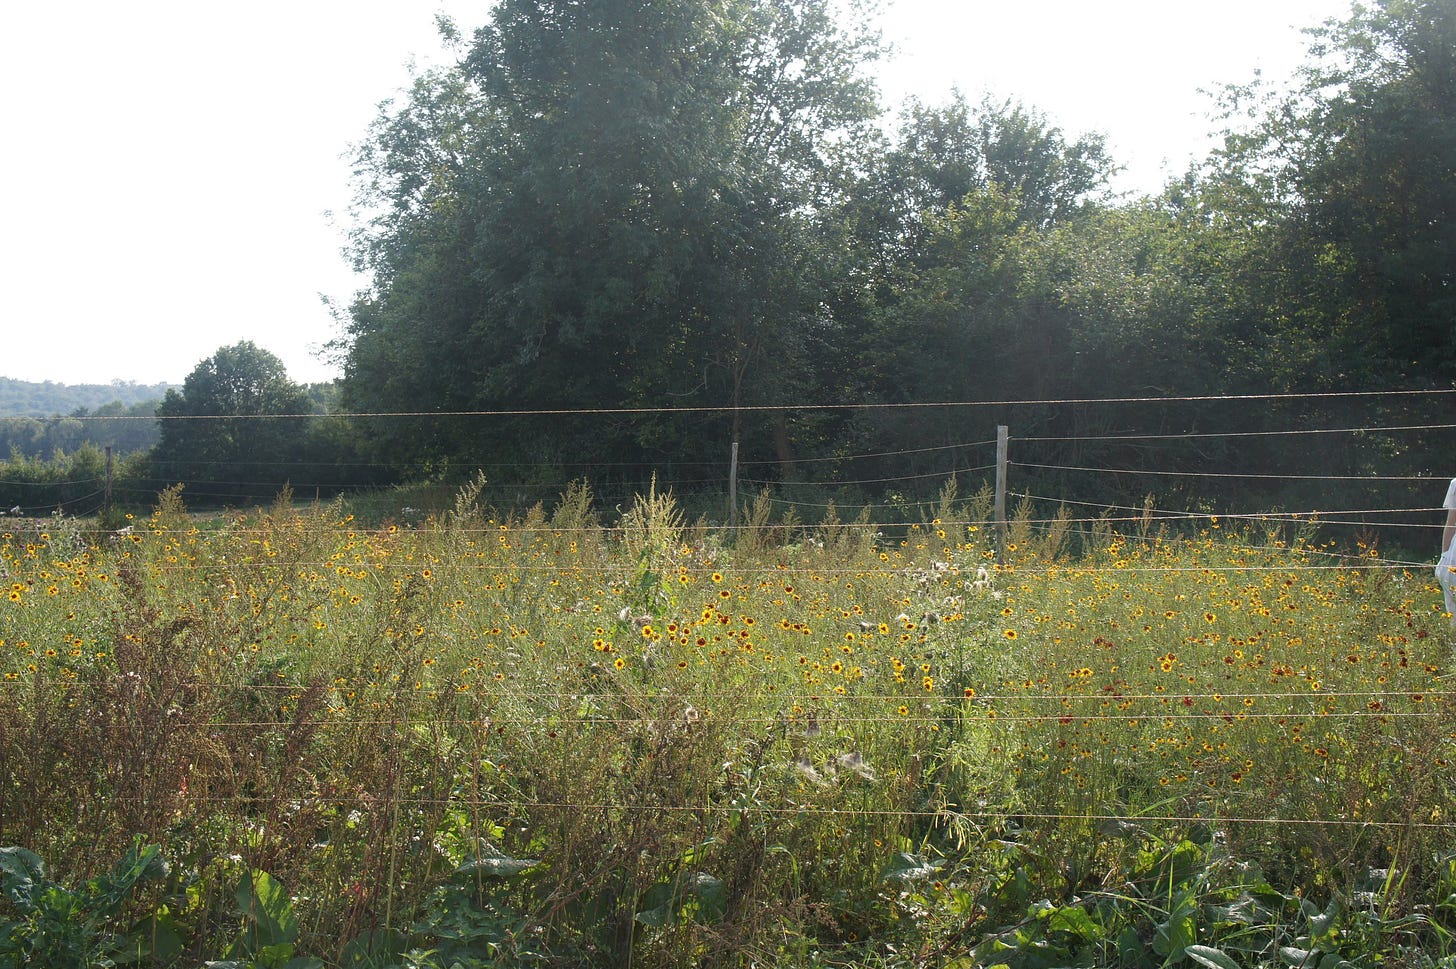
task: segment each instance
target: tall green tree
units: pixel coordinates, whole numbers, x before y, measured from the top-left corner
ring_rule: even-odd
[[[218,503],[272,496],[290,481],[303,448],[303,421],[297,417],[313,412],[306,389],[290,380],[280,358],[248,341],[221,348],[198,364],[187,377],[180,392],[170,388],[156,411],[160,422],[160,439],[152,454],[154,476],[164,484],[185,483],[191,496]]]
[[[352,307],[346,337],[344,401],[351,410],[495,410],[687,406],[732,408],[777,401],[813,380],[815,341],[822,338],[824,280],[835,236],[822,215],[845,188],[846,148],[866,136],[878,105],[861,66],[879,49],[871,33],[833,18],[828,0],[502,0],[452,69],[421,79],[405,104],[383,116],[360,154],[362,208],[384,216],[360,227],[358,253],[375,284]],[[545,435],[541,419],[432,421],[425,427],[381,419],[372,432],[384,448],[417,464],[530,453],[547,462],[585,456],[600,461],[692,456],[698,441],[719,460],[729,433],[774,435],[769,420],[735,426],[736,417],[670,416],[631,420],[554,416]]]
[[[1040,239],[1062,230],[1073,234],[1110,203],[1107,184],[1115,169],[1100,135],[1068,136],[1033,108],[987,99],[974,107],[958,95],[936,108],[912,101],[844,209],[843,219],[860,259],[844,276],[833,310],[845,334],[836,371],[847,375],[839,398],[890,403],[1004,400],[1061,395],[1070,380],[1071,318],[1041,269]],[[927,448],[929,465],[910,469],[925,474],[948,469],[940,451],[985,431],[967,428],[962,411],[887,411],[866,413],[844,430],[854,450],[883,453]],[[865,466],[862,478],[888,477],[893,468]]]
[[[1225,102],[1230,117],[1254,113],[1257,124],[1233,131],[1215,160],[1214,177],[1242,188],[1243,211],[1256,210],[1277,258],[1264,272],[1267,315],[1301,365],[1297,368],[1322,389],[1447,384],[1456,376],[1456,7],[1447,0],[1380,0],[1355,6],[1349,18],[1313,29],[1310,56],[1293,91],[1260,100],[1255,86],[1229,89]]]

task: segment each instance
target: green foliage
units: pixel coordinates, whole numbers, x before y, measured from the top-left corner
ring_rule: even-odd
[[[67,385],[48,382],[36,383],[0,376],[0,417],[48,418],[57,415],[71,415],[79,413],[108,412],[118,409],[128,411],[137,407],[149,408],[169,390],[169,384],[141,385],[132,382],[116,381],[106,385],[88,384]]]
[[[442,416],[369,418],[354,429],[399,474],[455,482],[462,471],[492,464],[493,488],[552,494],[588,467],[594,488],[622,499],[645,488],[654,470],[681,490],[737,441],[761,488],[851,503],[899,490],[909,502],[928,500],[946,475],[987,464],[969,445],[1009,423],[1020,439],[1065,438],[1021,454],[1028,490],[1076,501],[1136,505],[1148,492],[1146,472],[1199,471],[1237,461],[1252,478],[1170,484],[1169,503],[1212,508],[1231,496],[1252,507],[1416,507],[1416,499],[1373,482],[1428,472],[1430,450],[1449,444],[1433,431],[1336,448],[1288,449],[1266,431],[1368,425],[1338,396],[1250,408],[1178,397],[1448,386],[1453,371],[1450,189],[1453,169],[1449,5],[1433,0],[1382,0],[1314,32],[1309,61],[1288,92],[1253,84],[1229,89],[1222,148],[1151,198],[1117,198],[1107,191],[1115,166],[1100,135],[1062,133],[1031,106],[990,100],[907,105],[896,125],[873,125],[879,109],[860,71],[879,51],[860,21],[817,0],[694,0],[655,9],[617,0],[588,5],[526,0],[498,5],[453,66],[420,77],[404,101],[381,115],[361,151],[356,261],[375,281],[349,311],[342,403],[350,410]],[[1379,421],[1404,428],[1447,423],[1422,401],[1388,398]],[[1084,401],[1066,407],[920,408],[918,404],[1042,400]],[[914,404],[916,409],[759,410],[804,402]],[[1123,408],[1086,402],[1144,397]],[[1256,440],[1208,438],[1241,429]]]
[[[913,101],[902,110],[896,140],[880,161],[873,182],[865,186],[870,198],[887,200],[900,219],[912,260],[923,237],[912,228],[915,222],[959,204],[968,194],[995,191],[1012,198],[1018,223],[1038,230],[1069,222],[1106,199],[1107,183],[1114,167],[1101,136],[1087,133],[1071,140],[1036,110],[1010,101],[999,103],[987,97],[973,108],[958,92],[938,107]]]
[[[325,384],[307,388],[290,381],[279,358],[246,340],[202,360],[187,378],[180,392],[170,389],[157,410],[162,434],[146,465],[122,484],[127,494],[143,498],[178,483],[185,484],[194,503],[213,507],[269,500],[290,486],[320,497],[346,487],[362,488],[375,484],[383,476],[360,463],[356,424],[323,412],[336,403],[337,389]]]
[[[1065,524],[1020,513],[999,566],[986,548],[985,494],[963,502],[948,488],[898,537],[878,536],[870,521],[792,526],[793,545],[741,542],[689,525],[666,493],[647,493],[618,524],[600,524],[588,491],[572,489],[556,509],[503,518],[482,504],[479,477],[441,514],[365,527],[334,505],[202,521],[170,490],[152,518],[94,548],[59,530],[0,542],[10,584],[0,591],[0,837],[42,851],[72,888],[52,899],[77,919],[43,939],[97,952],[145,938],[154,964],[180,952],[238,967],[431,967],[537,964],[665,966],[753,960],[765,965],[1274,966],[1284,953],[1332,965],[1393,951],[1414,965],[1433,965],[1456,949],[1456,879],[1444,819],[1454,811],[1439,594],[1428,578],[1339,557],[1278,532],[1171,538],[1145,526],[1070,543]],[[30,915],[38,858],[7,853],[7,930],[39,945]],[[175,874],[128,883],[161,856],[131,840],[138,830],[174,859]],[[125,863],[98,872],[96,857],[131,847]]]
[[[1298,965],[1336,969],[1388,954],[1427,967],[1446,963],[1412,941],[1411,920],[1381,912],[1389,882],[1353,896],[1332,895],[1322,904],[1273,886],[1257,866],[1235,857],[1209,828],[1198,832],[1198,839],[1169,842],[1143,839],[1130,825],[1127,832],[1110,831],[1126,865],[1116,886],[1075,886],[1045,873],[1056,868],[1025,842],[1006,843],[992,861],[957,869],[910,858],[886,875],[903,887],[898,902],[925,921],[961,925],[974,920],[979,938],[954,965],[999,965],[1015,969],[1068,965],[1091,965],[1140,969],[1179,966],[1220,969]]]
[[[247,871],[243,876],[236,891],[237,913],[243,918],[243,930],[224,954],[225,960],[206,962],[208,969],[323,969],[324,963],[320,959],[293,955],[300,931],[293,904],[286,890],[272,876],[260,871]]]
[[[428,948],[412,947],[401,964],[416,969],[449,969],[521,964],[543,959],[546,954],[535,947],[530,934],[530,920],[512,906],[511,900],[501,890],[505,883],[526,876],[541,863],[537,860],[507,857],[483,847],[479,853],[457,865],[446,883],[434,889],[424,905],[424,916],[411,930]]]
[[[88,514],[101,505],[105,476],[105,460],[103,452],[87,443],[72,453],[57,452],[47,460],[25,457],[14,451],[8,461],[0,461],[0,504],[6,509],[18,506],[22,515],[40,518],[62,511],[74,514]],[[127,466],[135,466],[135,457]]]
[[[815,212],[819,200],[835,195],[845,163],[840,145],[866,135],[874,110],[870,87],[857,69],[877,46],[864,32],[835,23],[824,0],[702,0],[651,7],[615,0],[587,5],[524,0],[499,4],[455,69],[419,78],[408,103],[380,120],[361,160],[366,208],[391,215],[359,230],[359,262],[375,274],[377,286],[352,309],[343,395],[350,408],[370,411],[417,410],[423,400],[444,411],[656,404],[668,393],[680,404],[724,407],[779,401],[819,369],[810,338],[833,232]],[[544,441],[522,420],[376,422],[370,432],[390,458],[404,463],[529,449],[539,464],[563,463],[586,443],[613,448],[617,461],[663,456],[692,461],[702,454],[701,436],[743,432],[737,419],[665,416],[602,432],[585,421],[561,414]]]
[[[49,879],[43,859],[21,846],[0,849],[0,967],[44,966],[48,969],[94,969],[153,959],[166,960],[179,955],[182,947],[172,922],[161,912],[138,921],[129,907],[141,887],[164,879],[169,871],[157,845],[147,845],[140,836],[110,871],[70,888]]]
[[[1251,86],[1229,88],[1223,102],[1230,118],[1253,113],[1255,124],[1231,130],[1213,168],[1216,179],[1236,186],[1241,209],[1257,219],[1249,224],[1271,247],[1260,261],[1280,270],[1256,283],[1264,310],[1303,372],[1341,386],[1448,385],[1456,369],[1456,347],[1449,338],[1456,309],[1451,293],[1456,234],[1450,219],[1439,216],[1456,206],[1456,72],[1451,52],[1456,42],[1456,14],[1445,0],[1377,0],[1313,31],[1315,41],[1296,88],[1285,95]]]
[[[148,420],[154,413],[163,388],[158,397],[128,405],[112,402],[92,409],[80,408],[67,412],[66,416],[30,417],[0,417],[0,453],[44,459],[59,452],[71,452],[88,443],[101,450],[109,445],[118,456],[147,450],[157,443],[159,432],[155,422]]]
[[[154,476],[169,483],[184,482],[204,501],[208,495],[222,500],[273,495],[287,483],[301,452],[301,417],[312,410],[305,390],[289,380],[280,360],[246,340],[234,346],[222,348],[201,363],[188,375],[181,392],[170,390],[157,410],[162,426],[162,437],[153,453]]]

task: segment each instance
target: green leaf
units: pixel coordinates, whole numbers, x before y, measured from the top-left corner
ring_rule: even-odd
[[[699,872],[692,875],[692,892],[697,902],[697,910],[694,914],[694,921],[704,924],[716,923],[722,919],[726,913],[727,905],[726,885],[721,879],[706,873]]]
[[[706,924],[721,920],[727,908],[726,886],[722,880],[704,872],[693,872],[671,881],[659,882],[642,897],[643,909],[634,914],[634,920],[644,925],[660,928],[676,921],[680,913],[686,912],[695,923]]]
[[[1147,947],[1134,927],[1128,925],[1119,935],[1117,941],[1117,952],[1122,964],[1129,967],[1149,966],[1154,965],[1148,954]]]
[[[1172,959],[1179,959],[1189,946],[1193,945],[1196,939],[1196,925],[1194,919],[1189,915],[1177,912],[1174,916],[1156,926],[1153,944],[1155,951]]]
[[[297,940],[298,926],[291,900],[281,884],[265,871],[250,871],[244,875],[237,892],[239,911],[256,926],[256,934],[252,940],[260,949],[293,942]]]
[[[85,884],[84,895],[93,912],[102,917],[109,917],[117,912],[135,887],[141,882],[163,879],[171,869],[161,855],[159,845],[146,845],[139,836],[131,847],[113,867],[108,875],[90,880]]]
[[[32,911],[34,907],[33,899],[37,886],[45,882],[45,868],[43,860],[33,852],[21,847],[0,848],[0,891],[22,912]]]
[[[1220,949],[1201,945],[1190,945],[1184,949],[1184,955],[1191,959],[1196,963],[1209,969],[1240,969],[1239,964]]]
[[[917,855],[906,852],[898,852],[892,856],[883,873],[883,878],[888,881],[910,882],[934,876],[939,868],[939,863],[929,862]]]
[[[280,969],[324,969],[324,961],[315,957],[294,957],[283,963]]]
[[[460,879],[473,879],[477,877],[494,878],[510,878],[537,867],[540,863],[539,859],[520,859],[497,855],[484,855],[465,861],[452,872],[452,877]]]
[[[261,969],[266,966],[270,969],[282,969],[291,959],[294,947],[292,942],[280,942],[260,947],[252,961],[255,969]]]
[[[639,923],[654,928],[660,928],[669,924],[673,920],[675,907],[670,901],[666,903],[642,910],[634,914],[634,920]]]
[[[351,939],[344,947],[340,955],[340,965],[346,969],[384,964],[389,965],[400,962],[407,947],[407,937],[397,929],[381,928]]]
[[[1309,930],[1308,934],[1311,941],[1317,941],[1328,934],[1335,924],[1343,908],[1338,897],[1333,897],[1323,912],[1309,915]]]
[[[136,924],[121,943],[116,948],[115,960],[118,964],[141,963],[149,960],[166,964],[181,954],[184,948],[176,920],[170,914],[162,913],[152,915]]]
[[[1060,907],[1048,918],[1048,929],[1073,933],[1086,941],[1096,941],[1102,939],[1104,935],[1103,928],[1081,907],[1073,905]]]

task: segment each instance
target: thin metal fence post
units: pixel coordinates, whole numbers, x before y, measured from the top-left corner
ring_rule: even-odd
[[[739,441],[732,441],[731,449],[728,493],[729,509],[729,527],[736,530],[738,524],[738,510],[736,494],[737,490],[737,473],[739,446]]]
[[[104,489],[102,507],[102,523],[109,526],[111,521],[112,489],[113,475],[113,450],[111,444],[104,447],[105,468]]]
[[[1008,426],[998,424],[997,429],[994,511],[996,534],[996,554],[998,562],[1003,562],[1006,538],[1006,508],[1008,445]]]

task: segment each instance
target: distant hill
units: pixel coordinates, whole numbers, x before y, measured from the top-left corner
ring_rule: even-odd
[[[80,384],[70,385],[51,382],[38,383],[0,377],[0,417],[44,417],[73,414],[82,408],[90,412],[109,404],[120,403],[125,408],[152,401],[160,401],[172,384],[141,385],[134,382],[114,381],[108,384]]]

